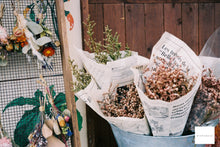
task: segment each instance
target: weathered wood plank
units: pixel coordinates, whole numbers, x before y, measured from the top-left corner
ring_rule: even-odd
[[[215,27],[214,21],[215,23],[214,18],[214,3],[200,3],[199,6],[199,53],[203,47],[205,43],[213,32],[214,32],[214,25]]]
[[[76,147],[80,147],[81,145],[80,140],[80,136],[78,126],[77,114],[76,109],[76,104],[74,98],[74,94],[72,90],[72,83],[71,85],[72,78],[72,74],[71,69],[69,66],[69,61],[68,63],[69,57],[69,49],[67,35],[66,23],[64,11],[64,5],[63,1],[57,1],[56,4],[57,15],[58,21],[59,33],[61,44],[62,61],[63,73],[64,83],[66,99],[67,107],[70,111],[71,113],[72,125],[74,134],[71,139],[72,146]]]
[[[205,3],[216,2],[214,3],[220,2],[220,0],[89,0],[90,5],[91,4],[94,3],[92,4],[97,3],[110,4],[123,3],[127,3],[138,4],[143,3],[141,4],[146,3]]]
[[[140,3],[162,3],[166,1],[167,0],[124,0],[125,3],[133,3],[131,4]]]
[[[144,22],[144,5],[142,4],[127,4],[125,5],[126,27],[126,41],[128,44],[131,50],[136,51],[140,54],[140,55],[145,56],[148,54],[145,45],[145,32],[144,27],[145,29]]]
[[[153,47],[160,38],[164,31],[163,20],[163,4],[145,4],[145,25],[146,33],[145,31],[146,38],[145,36],[146,42],[146,48],[147,52],[146,56],[149,58],[150,58],[151,52]]]
[[[83,49],[87,48],[86,47],[84,40],[84,39],[87,40],[88,40],[88,36],[86,32],[86,28],[83,24],[83,22],[86,22],[87,17],[88,19],[89,11],[89,7],[88,0],[82,0],[80,1],[81,3],[81,20],[82,32],[82,36],[83,40],[82,38]]]
[[[164,19],[165,31],[169,31],[167,32],[171,33],[181,39],[182,37],[182,26],[181,9],[181,4],[166,4],[168,3],[164,4]]]
[[[104,4],[104,23],[105,27],[107,25],[112,29],[112,33],[115,34],[115,32],[118,32],[119,36],[119,40],[122,44],[122,49],[124,49],[125,43],[125,23],[124,8],[124,4]]]
[[[89,2],[90,4],[95,3],[106,3],[110,4],[121,3],[125,1],[123,0],[89,0]]]
[[[90,4],[89,7],[89,13],[91,17],[91,20],[94,20],[96,24],[96,26],[94,28],[94,36],[96,39],[96,41],[102,41],[103,39],[103,33],[104,29],[103,22],[103,4]]]
[[[182,37],[183,41],[187,43],[188,46],[192,48],[197,55],[198,55],[199,52],[198,47],[198,4],[196,3],[185,3],[183,4],[182,5]]]
[[[215,28],[216,30],[219,26],[220,28],[220,3],[215,3]]]

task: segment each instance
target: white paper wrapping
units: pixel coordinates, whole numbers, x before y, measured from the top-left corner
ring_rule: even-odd
[[[82,62],[83,62],[84,67],[92,77],[95,81],[99,88],[101,88],[104,90],[108,90],[111,84],[118,84],[118,86],[122,86],[130,83],[133,79],[133,74],[130,68],[135,65],[137,65],[137,52],[132,52],[132,56],[116,60],[116,61],[107,62],[107,65],[98,63],[94,60],[94,55],[93,53],[89,53],[80,49],[75,49],[77,50]],[[125,52],[121,51],[122,54]]]
[[[147,122],[146,118],[141,119],[137,118],[121,117],[106,117],[102,112],[97,101],[99,100],[100,102],[103,98],[103,93],[105,93],[105,91],[99,89],[94,81],[93,79],[90,84],[83,90],[80,91],[74,94],[81,99],[89,106],[99,115],[110,123],[125,131],[140,134],[144,134],[149,135],[150,133],[149,127]]]
[[[149,122],[152,132],[154,136],[178,136],[182,134],[189,114],[194,97],[199,87],[201,80],[202,66],[199,59],[191,49],[182,41],[169,33],[165,32],[160,39],[153,48],[153,49],[149,65],[150,71],[154,69],[156,65],[154,61],[157,57],[161,57],[167,61],[174,60],[171,62],[182,66],[183,71],[188,72],[189,76],[194,75],[198,76],[196,83],[193,87],[191,91],[187,94],[174,101],[170,102],[166,102],[161,100],[153,100],[149,98],[144,94],[145,88],[143,82],[143,75],[147,76],[146,73],[142,74],[138,69],[132,68],[134,75],[134,80],[144,108],[145,113]]]

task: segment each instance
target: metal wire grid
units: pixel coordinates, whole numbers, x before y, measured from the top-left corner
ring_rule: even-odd
[[[35,57],[32,61],[28,62],[25,55],[21,54],[15,53],[10,54],[9,59],[9,64],[5,67],[0,67],[0,111],[2,112],[7,103],[11,101],[16,98],[23,96],[23,97],[30,98],[34,96],[34,92],[38,89],[43,90],[42,86],[36,83],[36,81],[41,73],[44,76],[48,83],[48,85],[55,85],[55,90],[57,94],[65,91],[64,86],[61,57],[60,48],[56,50],[56,54],[53,60],[54,64],[53,65],[53,71],[42,69],[38,69]],[[29,110],[32,109],[32,106],[15,106],[17,107],[10,108],[4,113],[2,115],[2,123],[5,129],[11,137],[13,137],[13,133],[17,123],[19,121],[25,110]],[[5,3],[5,10],[4,15],[2,21],[4,27],[7,28],[8,33],[11,34],[14,26],[15,26],[15,21],[16,19],[13,13],[10,0],[1,0],[0,3]],[[47,11],[47,18],[46,22],[47,26],[53,33],[52,39],[57,40],[53,26],[50,8]],[[20,0],[20,7],[21,13],[25,8],[25,7],[34,2],[31,0]],[[68,144],[70,147],[70,140]],[[17,2],[14,0],[15,4]]]
[[[5,67],[0,67],[0,81],[10,80],[23,79],[37,77],[39,76],[39,72],[45,76],[60,75],[62,75],[62,64],[61,60],[60,49],[58,49],[54,58],[53,71],[46,70],[42,69],[38,69],[36,59],[36,57],[33,57],[30,63],[29,63],[24,54],[12,53],[9,57],[9,62],[7,66]],[[2,0],[4,1],[0,1],[0,3],[4,3],[5,5],[5,12],[2,20],[3,24],[3,26],[7,28],[7,30],[11,35],[14,25],[15,27],[15,23],[16,19],[13,13],[10,0]],[[47,10],[47,16],[46,23],[47,27],[53,32],[52,40],[57,40],[54,29],[52,21],[51,12],[49,8]],[[34,2],[31,0],[20,0],[20,7],[21,13],[25,8],[25,7]],[[23,67],[24,68],[26,69],[24,71]]]

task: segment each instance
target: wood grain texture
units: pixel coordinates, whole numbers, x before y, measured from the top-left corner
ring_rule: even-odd
[[[89,7],[89,13],[91,16],[91,20],[94,20],[96,24],[95,28],[94,29],[94,36],[96,39],[96,41],[102,41],[103,39],[103,33],[104,29],[103,22],[103,4],[90,4]]]
[[[89,7],[88,0],[80,0],[81,4],[81,16],[82,20],[81,18],[82,32],[82,37],[83,39],[82,40],[83,44],[82,42],[83,46],[83,49],[86,49],[86,46],[84,40],[88,40],[88,36],[86,32],[87,30],[84,24],[82,23],[87,21],[85,20],[88,18],[89,12]]]
[[[215,27],[214,21],[215,23],[214,18],[214,3],[200,3],[199,6],[199,53],[210,36],[214,31],[214,25]]]
[[[126,49],[124,48],[125,44],[125,23],[124,8],[124,4],[104,4],[104,26],[108,25],[112,30],[112,33],[115,34],[115,32],[118,32],[119,36],[119,40],[122,44],[122,49]]]
[[[215,3],[215,28],[216,30],[219,26],[220,28],[220,3]]]
[[[166,1],[167,0],[125,0],[125,3],[133,3],[131,4],[140,3],[162,3]]]
[[[198,2],[202,3],[215,2],[220,2],[220,0],[89,0],[90,5],[91,4],[94,3],[92,4],[97,3],[109,4],[124,3],[130,3],[134,4],[147,3],[200,3]]]
[[[166,31],[176,36],[181,39],[182,37],[182,26],[181,9],[181,4],[169,4],[171,3],[167,4],[168,3],[164,4],[164,19],[165,31]]]
[[[146,32],[145,30],[146,48],[147,52],[146,56],[149,58],[150,58],[151,52],[153,47],[160,38],[164,31],[163,20],[163,4],[145,4],[145,26]]]
[[[199,54],[198,45],[198,4],[196,3],[185,3],[183,4],[182,5],[182,38],[185,43],[198,55]]]
[[[71,139],[72,146],[76,147],[80,147],[81,145],[80,141],[80,137],[79,133],[77,115],[76,108],[76,104],[74,98],[74,94],[71,87],[72,87],[71,80],[72,82],[72,73],[70,69],[68,60],[69,58],[69,49],[67,35],[66,23],[64,11],[64,5],[63,1],[59,0],[60,1],[56,1],[56,6],[57,14],[60,40],[61,42],[61,50],[62,60],[63,74],[64,82],[65,92],[67,107],[70,110],[71,114],[72,123],[73,131],[74,134]]]
[[[94,3],[98,4],[96,3],[106,3],[110,4],[121,3],[125,1],[123,0],[89,0],[90,5],[91,4]]]
[[[136,51],[137,51],[139,55],[146,56],[147,54],[147,50],[145,46],[145,34],[144,17],[144,4],[127,4],[125,5],[126,25],[126,41],[131,50]]]

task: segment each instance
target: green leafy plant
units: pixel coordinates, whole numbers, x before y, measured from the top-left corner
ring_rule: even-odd
[[[87,87],[87,86],[91,81],[91,75],[88,73],[87,73],[85,69],[79,69],[78,65],[73,61],[75,60],[70,60],[69,58],[69,63],[71,67],[72,72],[73,76],[77,79],[73,82],[73,91],[76,92],[77,92]]]
[[[130,56],[131,56],[131,51],[130,51],[128,46],[126,44],[125,50],[126,53],[123,57],[122,54],[120,52],[122,46],[120,41],[119,43],[119,34],[116,32],[113,36],[112,32],[112,28],[111,30],[108,26],[105,27],[105,31],[103,33],[105,37],[103,40],[104,44],[101,43],[101,41],[97,42],[96,39],[95,37],[94,39],[94,29],[95,25],[96,25],[94,21],[90,20],[90,16],[89,15],[84,24],[86,27],[87,28],[88,40],[85,40],[86,45],[87,45],[90,50],[90,51],[95,53],[95,58],[96,62],[100,63],[105,64],[108,62],[113,60],[113,61],[118,59],[123,58]]]
[[[28,139],[29,134],[34,130],[35,125],[39,122],[40,118],[39,119],[40,110],[39,112],[40,103],[39,99],[40,97],[44,97],[43,92],[39,90],[38,90],[34,93],[34,97],[30,98],[26,98],[22,97],[17,98],[10,102],[6,105],[3,111],[4,112],[9,108],[14,106],[18,106],[31,105],[35,107],[31,110],[26,110],[21,118],[18,122],[16,126],[16,128],[14,132],[14,137],[15,143],[19,145],[20,146],[24,146],[28,145],[29,142]],[[59,93],[57,96],[53,88],[53,86],[50,86],[50,88],[52,95],[54,99],[54,102],[57,108],[62,111],[63,110],[67,108],[66,105],[65,93]],[[49,117],[51,116],[50,112],[51,114],[50,108],[51,110],[51,106],[49,103],[45,105],[45,112]]]

